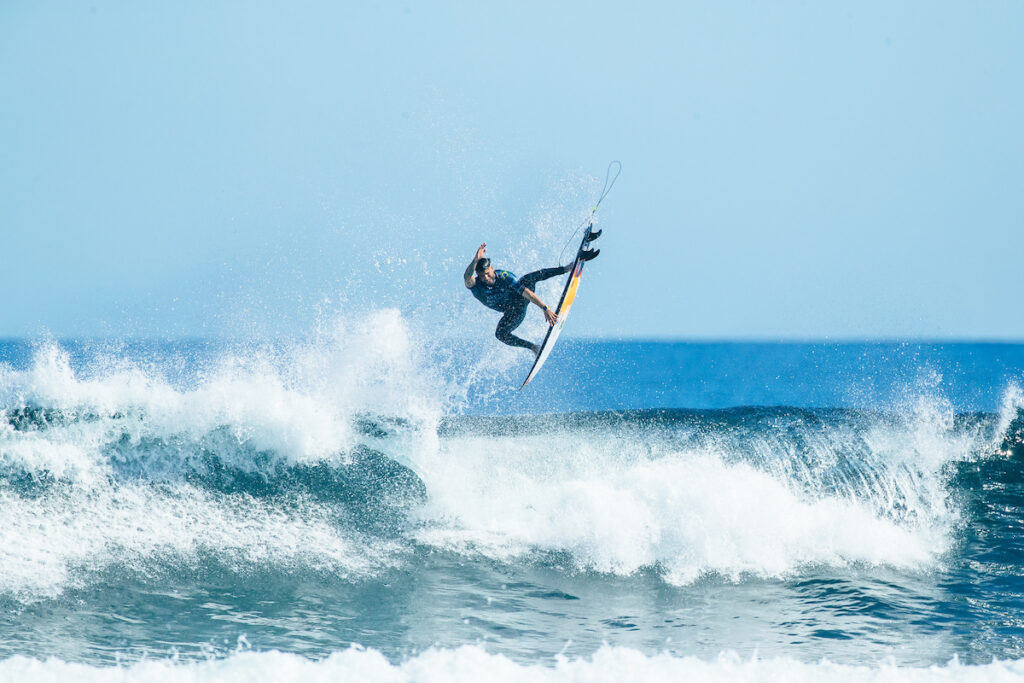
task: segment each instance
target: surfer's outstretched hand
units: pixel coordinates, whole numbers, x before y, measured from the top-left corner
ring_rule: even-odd
[[[486,247],[486,243],[481,244],[476,253],[476,260],[479,260],[485,257]]]
[[[554,326],[558,319],[556,314],[549,308],[545,308],[544,315],[548,322],[549,326]]]

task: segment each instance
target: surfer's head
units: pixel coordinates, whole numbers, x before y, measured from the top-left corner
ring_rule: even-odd
[[[490,259],[486,258],[482,258],[477,261],[475,268],[477,275],[483,279],[486,284],[493,285],[496,280],[494,268],[492,267]]]

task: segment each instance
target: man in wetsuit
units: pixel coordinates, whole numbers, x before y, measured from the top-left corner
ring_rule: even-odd
[[[486,247],[485,243],[480,245],[474,258],[465,271],[464,278],[465,285],[479,301],[489,308],[503,313],[495,332],[496,339],[508,345],[530,349],[536,356],[540,351],[540,346],[529,342],[511,333],[523,322],[530,301],[542,309],[549,325],[555,325],[558,317],[532,291],[538,282],[567,273],[572,269],[572,264],[560,267],[548,268],[532,272],[518,279],[510,271],[494,269],[489,258],[485,257]],[[583,252],[583,260],[590,260],[597,256],[600,250],[589,249]],[[596,230],[591,239],[595,239],[601,232]]]

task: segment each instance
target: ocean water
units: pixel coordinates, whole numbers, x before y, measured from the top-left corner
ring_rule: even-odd
[[[1024,444],[1024,345],[947,343],[725,343],[562,341],[539,378],[522,393],[514,390],[529,367],[524,354],[487,342],[425,345],[398,312],[387,310],[289,342],[7,340],[0,350],[0,679],[81,680],[684,680],[1024,680]]]

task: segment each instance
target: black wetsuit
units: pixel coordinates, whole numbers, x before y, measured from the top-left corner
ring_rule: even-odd
[[[487,285],[479,274],[471,291],[476,298],[488,307],[503,313],[495,332],[496,339],[508,345],[534,350],[535,345],[511,333],[523,322],[530,302],[523,295],[523,290],[527,288],[533,291],[538,282],[567,273],[573,268],[571,264],[563,267],[547,268],[532,272],[518,279],[510,271],[496,270],[496,282],[492,285]]]

